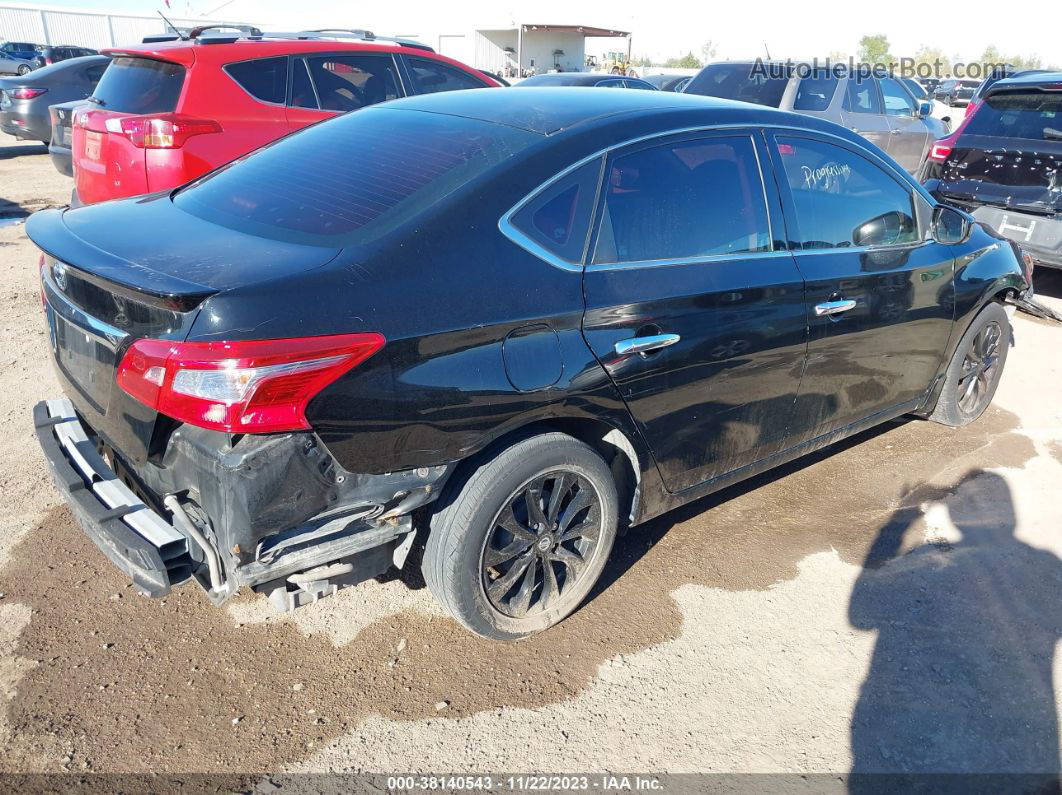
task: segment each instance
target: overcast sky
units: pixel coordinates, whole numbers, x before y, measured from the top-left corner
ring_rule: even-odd
[[[836,51],[856,55],[860,36],[882,32],[889,37],[894,55],[912,55],[924,43],[964,60],[976,59],[990,43],[1007,55],[1038,55],[1046,62],[1062,64],[1062,4],[1057,0],[1028,0],[1007,4],[927,2],[923,0],[893,0],[889,2],[797,3],[779,0],[718,3],[656,3],[630,0],[584,1],[534,0],[520,4],[503,1],[406,0],[371,3],[304,0],[170,0],[173,13],[245,21],[294,28],[330,26],[370,28],[381,34],[419,35],[429,44],[441,33],[470,33],[473,29],[513,25],[517,23],[578,24],[633,31],[633,53],[661,59],[691,50],[699,56],[701,46],[710,39],[716,46],[718,59],[763,56],[765,43],[774,58],[824,56]],[[162,0],[42,0],[52,5],[143,13],[166,10]],[[611,41],[589,40],[588,53],[616,49]]]

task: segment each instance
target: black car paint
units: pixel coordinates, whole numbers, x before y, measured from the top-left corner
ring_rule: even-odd
[[[265,339],[370,331],[385,335],[386,348],[318,394],[307,410],[314,432],[238,437],[176,425],[112,387],[105,412],[59,368],[64,390],[82,416],[143,486],[157,495],[186,488],[205,512],[227,567],[251,565],[254,546],[328,511],[375,503],[404,513],[431,500],[456,469],[498,441],[535,428],[561,428],[616,454],[612,464],[630,491],[630,523],[637,523],[893,416],[930,410],[945,366],[963,331],[981,306],[1003,292],[1025,289],[1013,249],[979,228],[959,246],[925,243],[906,252],[832,251],[813,269],[809,252],[796,252],[778,183],[766,172],[777,251],[761,257],[695,266],[603,269],[555,266],[517,245],[500,229],[499,216],[571,164],[638,140],[688,130],[740,130],[754,137],[760,155],[769,155],[769,130],[776,127],[837,139],[885,164],[931,204],[931,198],[870,143],[829,122],[748,105],[654,92],[461,92],[399,101],[391,107],[484,119],[541,133],[540,141],[374,245],[337,251],[254,239],[184,214],[163,194],[31,217],[26,231],[49,258],[42,274],[51,314],[69,310],[71,286],[80,284],[98,319],[122,329],[114,350],[97,349],[107,373],[133,338],[147,335],[186,340]],[[878,302],[898,300],[908,321],[893,325],[880,312],[852,321],[810,317],[808,303],[852,278]],[[618,361],[609,346],[648,325],[680,329],[686,343],[648,358]],[[918,391],[906,380],[895,386],[907,352],[923,350],[931,328],[938,365]],[[838,413],[832,399],[859,390],[885,393],[863,413]],[[737,442],[724,433],[729,422],[749,425],[749,433]],[[805,360],[818,345],[823,361],[809,368]],[[66,262],[62,296],[53,267]],[[736,332],[750,344],[727,349]],[[805,370],[815,377],[810,389],[801,387]]]
[[[73,177],[73,163],[71,145],[73,112],[76,107],[85,104],[85,100],[78,99],[69,102],[50,105],[49,110],[53,121],[50,139],[48,145],[50,157],[54,166],[59,173],[69,177]]]

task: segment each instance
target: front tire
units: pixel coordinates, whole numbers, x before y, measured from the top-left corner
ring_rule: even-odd
[[[27,65],[20,65],[17,70],[17,74],[20,76],[24,76],[28,74],[32,69]]]
[[[423,570],[426,583],[442,607],[469,630],[489,639],[514,640],[545,630],[567,617],[580,605],[599,578],[612,547],[617,531],[618,499],[612,475],[602,458],[589,446],[563,433],[550,432],[523,439],[491,456],[484,456],[464,479],[449,485],[433,518],[424,553]]]
[[[1011,342],[1011,327],[1005,310],[999,303],[991,302],[976,317],[961,339],[949,365],[937,404],[929,419],[953,427],[965,426],[980,417],[991,403],[1002,375]]]

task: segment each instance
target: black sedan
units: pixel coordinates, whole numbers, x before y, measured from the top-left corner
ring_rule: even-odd
[[[968,105],[981,81],[973,80],[946,79],[939,83],[933,91],[933,98],[951,107],[958,105]]]
[[[49,106],[76,100],[83,100],[90,96],[110,62],[110,57],[98,55],[65,60],[18,77],[0,78],[0,130],[21,139],[33,140],[49,143],[52,133],[52,121],[49,114]]]
[[[556,624],[580,605],[602,572],[618,531],[892,418],[912,414],[957,427],[976,420],[992,400],[1012,340],[1004,300],[1028,287],[1018,250],[933,198],[892,160],[857,134],[819,119],[741,103],[659,92],[527,89],[453,92],[399,100],[312,126],[173,192],[30,216],[26,231],[43,252],[41,274],[47,328],[63,395],[34,409],[37,432],[59,488],[94,541],[146,593],[158,596],[191,577],[219,604],[247,585],[287,610],[404,564],[416,535],[424,541],[422,575],[444,608],[474,633],[513,640]]]
[[[641,79],[602,73],[567,72],[569,73],[546,73],[533,76],[512,84],[516,87],[594,87],[625,88],[649,90],[658,90],[655,86]]]

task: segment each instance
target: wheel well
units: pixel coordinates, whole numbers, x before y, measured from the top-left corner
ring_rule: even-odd
[[[619,531],[624,532],[637,514],[640,500],[640,477],[641,469],[637,453],[629,439],[623,432],[608,423],[590,418],[552,418],[534,422],[509,432],[493,441],[483,453],[488,455],[529,436],[551,431],[565,433],[588,445],[600,455],[609,467],[615,483],[619,500],[621,522]],[[451,477],[462,478],[462,466]]]
[[[616,486],[621,512],[621,530],[625,530],[636,516],[640,498],[640,466],[637,453],[630,440],[622,431],[603,421],[586,418],[557,418],[543,423],[544,427],[565,433],[583,442],[598,452],[609,466]]]

